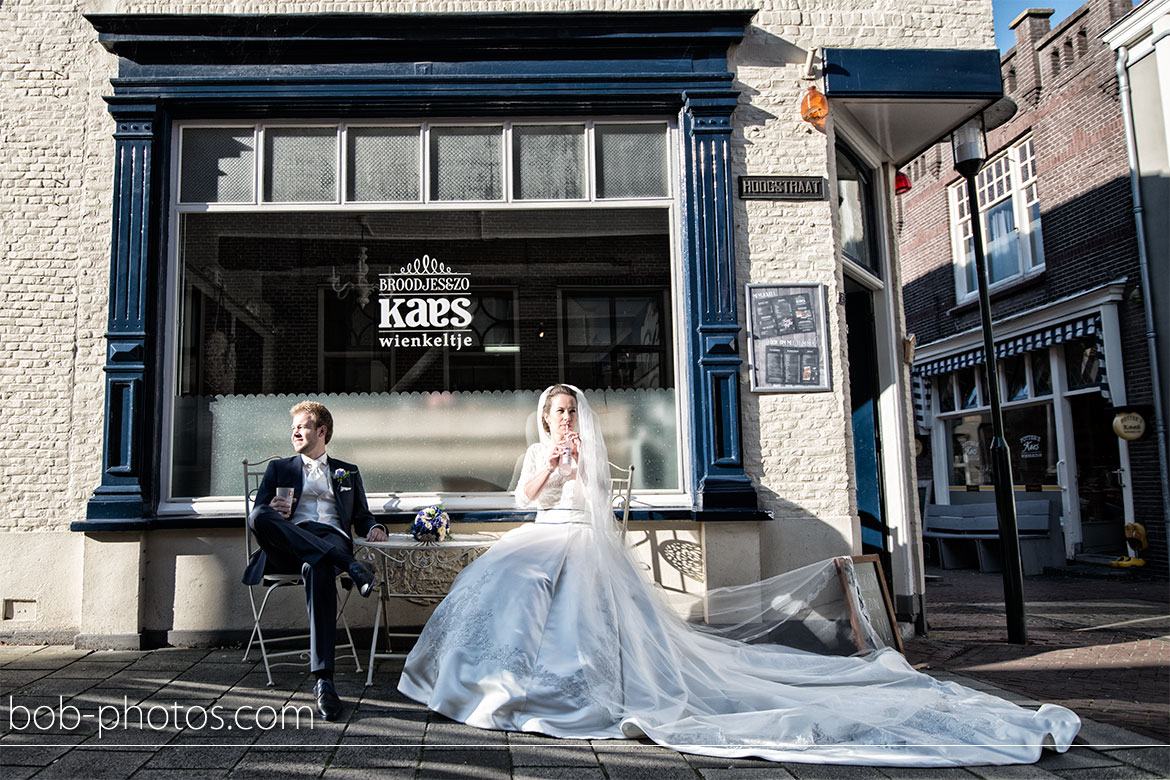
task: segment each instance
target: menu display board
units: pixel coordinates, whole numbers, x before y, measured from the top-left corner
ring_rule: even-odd
[[[753,392],[789,392],[826,391],[831,389],[828,368],[828,339],[825,297],[827,288],[822,284],[787,285],[747,284],[746,290],[751,388]]]

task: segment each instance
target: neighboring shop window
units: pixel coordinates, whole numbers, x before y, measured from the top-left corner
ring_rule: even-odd
[[[1044,265],[1044,258],[1036,177],[1036,163],[1032,138],[1028,138],[989,161],[976,177],[976,182],[989,284],[993,286],[1039,271]],[[969,203],[965,182],[959,182],[949,188],[950,209],[957,298],[962,300],[977,293],[977,286]]]
[[[1044,485],[1057,485],[1057,454],[1055,420],[1051,399],[1052,391],[1049,349],[1006,356],[998,360],[1004,427],[1010,453],[1013,481],[1019,487],[1041,489]],[[992,485],[988,450],[991,436],[986,366],[978,365],[937,375],[933,381],[939,420],[944,427],[949,465],[948,481],[950,486],[977,489],[983,485]]]
[[[325,401],[337,419],[338,437],[330,452],[360,463],[367,490],[374,494],[479,494],[493,506],[509,507],[517,460],[537,435],[534,408],[540,389],[561,380],[579,385],[604,414],[611,461],[636,464],[641,492],[682,489],[674,355],[672,214],[666,122],[576,122],[555,123],[182,127],[179,132],[177,275],[180,306],[173,334],[174,391],[170,497],[181,499],[239,495],[239,460],[288,453],[288,407],[305,396]]]
[[[881,275],[879,257],[876,245],[875,210],[873,178],[873,171],[863,164],[857,156],[844,146],[837,144],[836,154],[838,202],[842,235],[842,252],[848,258],[877,276]]]
[[[1057,484],[1057,446],[1054,414],[1051,401],[1003,409],[1004,429],[1010,455],[1013,484],[1024,489]],[[990,417],[988,413],[974,413],[945,419],[949,468],[949,485],[971,489],[993,485],[989,447],[992,436]]]

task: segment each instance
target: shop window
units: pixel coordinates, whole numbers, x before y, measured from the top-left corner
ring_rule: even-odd
[[[668,193],[668,159],[664,136],[661,126],[641,124],[609,125],[599,124],[596,128],[596,160],[598,184],[598,197],[608,199],[633,199],[663,197]]]
[[[591,291],[563,291],[564,324],[563,328],[566,377],[570,382],[579,386],[625,388],[661,388],[670,375],[667,349],[669,342],[664,332],[667,297],[663,288],[644,291],[623,291],[619,293]]]
[[[1030,137],[989,161],[975,179],[989,282],[992,287],[1010,282],[1042,269],[1044,261],[1034,147]],[[961,182],[950,187],[952,238],[957,298],[963,300],[977,294],[973,238],[966,184]]]
[[[181,134],[180,176],[182,184],[179,195],[180,201],[191,203],[249,203],[255,201],[254,188],[255,143],[253,127],[235,128],[202,127],[198,128],[184,128]]]
[[[264,200],[268,202],[335,202],[337,198],[337,143],[336,130],[331,127],[265,128],[264,135]]]
[[[503,191],[503,127],[434,127],[430,132],[431,198],[440,201],[491,201],[501,199]]]
[[[1004,396],[1004,401],[1014,401],[1026,399],[1028,395],[1027,363],[1024,354],[1006,357],[999,362],[1003,370],[1005,391]]]
[[[675,391],[671,230],[669,207],[625,209],[396,210],[392,211],[296,211],[196,211],[180,213],[179,268],[182,313],[175,332],[176,385],[170,487],[174,499],[237,495],[239,460],[287,452],[287,410],[299,397],[321,398],[338,418],[337,456],[360,461],[371,494],[496,494],[496,506],[507,507],[516,461],[536,435],[532,410],[540,389],[557,381],[573,381],[606,411],[606,437],[614,458],[637,465],[642,492],[681,490],[679,425]],[[630,286],[632,267],[642,285]]]
[[[979,395],[976,377],[975,368],[967,368],[956,372],[956,379],[960,408],[965,409],[973,408],[979,406]]]
[[[876,245],[875,208],[872,170],[862,164],[857,156],[842,146],[837,145],[836,155],[838,200],[842,237],[842,251],[844,256],[880,277],[880,267]]]
[[[1102,370],[1103,366],[1100,346],[1096,337],[1090,337],[1067,342],[1064,346],[1067,383],[1070,390],[1099,386],[1103,380]]]
[[[1009,451],[1013,484],[1022,489],[1058,485],[1057,469],[1058,455],[1053,405],[1049,402],[1017,406],[1003,409],[1003,423]],[[964,487],[977,490],[983,486],[993,487],[990,454],[992,428],[989,413],[963,415],[945,420],[949,464],[949,484],[953,487]]]
[[[1050,359],[1048,350],[1040,350],[1029,353],[1029,357],[1032,373],[1035,396],[1051,395],[1053,390]]]
[[[420,127],[351,127],[346,130],[347,158],[347,200],[358,202],[416,202],[420,200]]]
[[[515,191],[514,196],[517,200],[580,199],[585,198],[585,125],[547,126],[516,126],[513,132],[513,174]]]
[[[945,374],[935,378],[935,386],[938,392],[939,404],[939,410],[943,413],[955,411],[955,395],[953,379],[951,374]]]

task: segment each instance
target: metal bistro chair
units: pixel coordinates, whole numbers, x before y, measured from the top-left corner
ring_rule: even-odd
[[[622,511],[620,520],[621,532],[620,536],[624,540],[626,536],[631,508],[631,497],[633,476],[635,469],[633,465],[622,467],[610,462],[611,474],[611,505]]]
[[[306,641],[311,637],[308,633],[267,638],[263,634],[261,622],[270,597],[279,589],[304,586],[304,578],[299,574],[265,573],[260,584],[248,586],[249,594],[254,620],[253,628],[243,658],[247,662],[254,643],[259,645],[269,685],[274,686],[270,666],[283,665],[298,665],[309,661],[309,651],[307,647],[275,651],[268,649],[273,644]],[[259,461],[251,462],[245,458],[242,462],[244,474],[246,562],[250,560],[257,545],[247,521],[251,513],[255,497],[267,468],[267,464],[281,456],[273,456]],[[335,650],[348,650],[354,661],[357,673],[362,671],[351,632],[344,614],[345,608],[353,587],[348,581],[348,575],[339,573],[336,580],[338,591],[338,619],[345,631],[346,643],[335,646]],[[298,656],[297,661],[274,661],[270,659]],[[263,590],[263,596],[258,598],[257,590]]]

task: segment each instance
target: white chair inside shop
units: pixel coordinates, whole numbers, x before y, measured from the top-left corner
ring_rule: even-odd
[[[635,469],[633,465],[622,467],[610,462],[611,476],[611,490],[610,494],[611,502],[615,509],[620,510],[621,514],[620,518],[621,538],[624,539],[627,533],[631,506],[631,499],[633,475]]]
[[[270,599],[279,590],[294,589],[304,601],[304,578],[299,574],[265,573],[260,584],[247,586],[254,619],[253,628],[243,658],[247,662],[254,643],[259,646],[269,686],[273,685],[271,666],[308,664],[310,657],[308,644],[310,635],[306,633],[287,636],[265,636],[261,623]],[[281,456],[273,456],[257,461],[243,460],[245,508],[245,525],[246,563],[258,545],[247,522],[253,508],[254,499],[269,463]],[[353,638],[344,611],[353,588],[346,573],[338,573],[335,583],[338,593],[338,619],[344,629],[346,643],[336,645],[335,650],[353,658],[357,673],[362,671]]]

